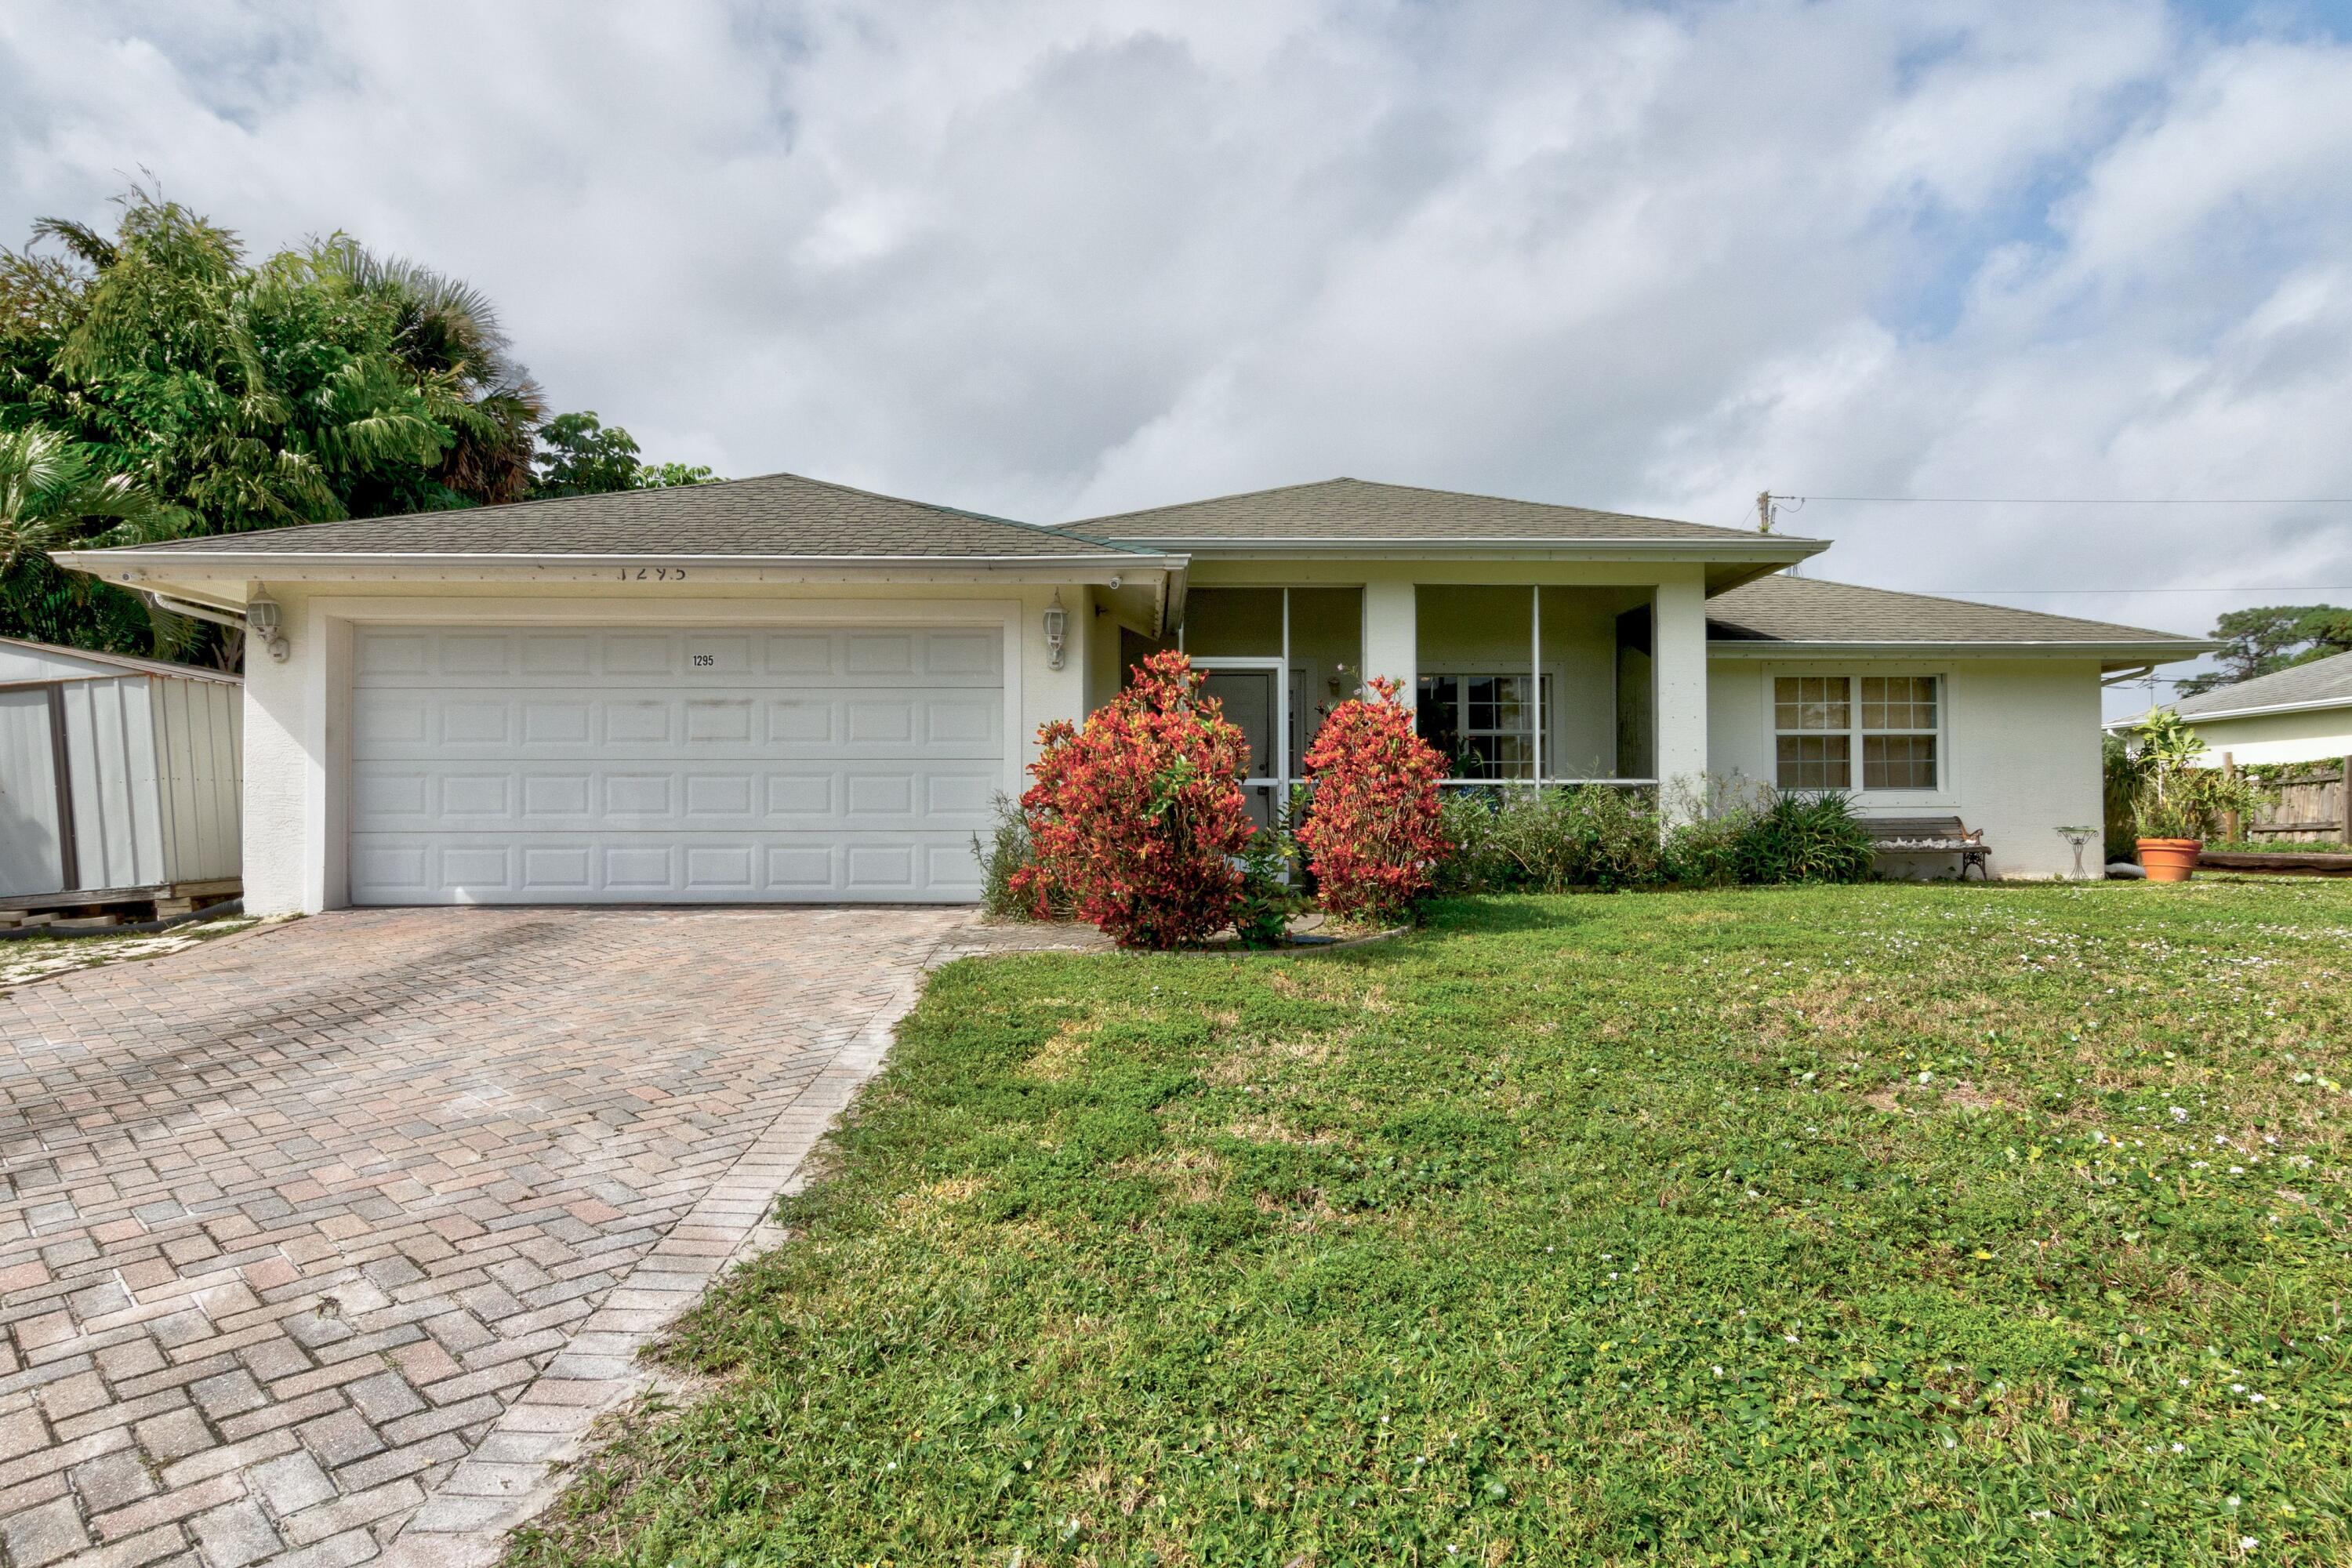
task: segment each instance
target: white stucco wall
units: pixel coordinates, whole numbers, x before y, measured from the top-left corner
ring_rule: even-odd
[[[2062,825],[2097,825],[2102,817],[2099,668],[2090,659],[1968,658],[1767,662],[1744,656],[1709,660],[1707,773],[1712,781],[1771,781],[1774,772],[1770,682],[1775,676],[1817,674],[1937,675],[1944,679],[1939,787],[1935,791],[1858,792],[1857,805],[1866,815],[1959,816],[1969,828],[1984,830],[1997,878],[2053,878],[2071,876],[2074,852],[2054,831]],[[1949,874],[1949,857],[1919,857],[1882,863],[1890,873],[1905,863],[1928,874]],[[2084,853],[2086,876],[2101,875],[2096,845]]]
[[[2221,765],[2226,756],[2241,765],[2337,761],[2352,753],[2352,705],[2336,708],[2195,721],[2189,726],[2209,748],[2201,760],[2210,765]]]
[[[1061,585],[1063,604],[1069,607],[1069,648],[1062,670],[1048,668],[1042,627],[1054,584],[969,582],[915,585],[720,584],[697,591],[599,593],[577,584],[530,584],[531,591],[465,584],[439,584],[433,597],[418,596],[415,585],[392,585],[373,594],[343,585],[313,590],[297,583],[263,584],[282,607],[291,651],[283,664],[258,653],[249,659],[245,689],[244,873],[247,910],[258,914],[317,911],[347,903],[348,768],[352,630],[357,624],[625,625],[993,624],[1006,631],[1007,715],[1017,741],[1008,751],[1003,788],[1016,795],[1034,753],[1036,730],[1052,718],[1083,718],[1090,637],[1117,635],[1112,622],[1088,615],[1089,594],[1083,584]]]

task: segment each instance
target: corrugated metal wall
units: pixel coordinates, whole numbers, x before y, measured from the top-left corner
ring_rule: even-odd
[[[80,888],[128,888],[230,877],[238,874],[242,707],[240,689],[227,684],[159,677],[130,676],[68,682],[63,688]]]
[[[43,895],[63,889],[54,750],[50,724],[50,691],[46,685],[0,689],[0,897]]]
[[[71,681],[63,687],[76,847],[81,889],[107,889],[145,886],[167,880],[156,786],[157,768],[148,677],[124,677]]]
[[[160,808],[170,881],[210,880],[240,875],[242,688],[218,682],[158,679],[152,680],[153,724],[164,764],[160,782]]]

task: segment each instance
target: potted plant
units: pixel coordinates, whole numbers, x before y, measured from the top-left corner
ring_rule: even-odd
[[[2139,860],[2150,881],[2184,882],[2193,875],[2206,835],[2224,812],[2252,806],[2259,791],[2248,782],[2197,763],[2205,744],[2168,707],[2153,710],[2135,729],[2137,742],[2131,762],[2137,782],[2131,796]]]

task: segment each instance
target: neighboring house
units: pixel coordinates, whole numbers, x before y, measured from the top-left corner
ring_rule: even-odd
[[[2201,762],[2218,767],[2225,758],[2243,765],[2311,762],[2336,763],[2352,753],[2352,652],[2317,659],[2181,700],[2172,706],[2208,747]],[[2112,723],[2108,728],[2125,731],[2140,721],[2141,715]]]
[[[1986,831],[2000,875],[2064,876],[2074,858],[2054,827],[2100,819],[2097,726],[2102,673],[2196,655],[2214,645],[2163,633],[1775,575],[1827,548],[1824,541],[1342,479],[1042,528],[781,475],[725,483],[218,536],[58,557],[105,579],[279,627],[281,662],[254,643],[247,671],[247,903],[258,913],[363,903],[969,900],[980,890],[972,847],[999,794],[1017,794],[1041,723],[1084,718],[1150,650],[1182,647],[1253,742],[1252,798],[1262,812],[1289,785],[1320,715],[1371,677],[1391,677],[1420,708],[1422,729],[1473,779],[1700,786],[1709,775],[1856,791],[1865,812],[1954,815]]]
[[[0,899],[30,900],[68,892],[158,889],[234,879],[239,875],[243,705],[236,675],[164,662],[0,637]]]

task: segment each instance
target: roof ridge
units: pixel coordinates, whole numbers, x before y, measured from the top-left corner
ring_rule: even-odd
[[[1050,526],[1057,530],[1076,529],[1081,522],[1106,522],[1158,512],[1323,487],[1341,483],[1373,483],[1347,476],[1336,476],[1328,479],[1264,487],[1191,500],[1171,502],[1106,514],[1098,514]]]
[[[1622,519],[1640,523],[1700,531],[1703,534],[1732,538],[1748,536],[1750,531],[1670,517],[1475,490],[1463,490],[1341,475],[1324,479],[1261,488],[1076,519],[1054,526],[1070,531],[1085,525],[1109,526],[1144,517],[1212,508],[1297,492],[1349,485],[1377,490],[1437,498],[1453,502],[1468,501],[1604,519]],[[1788,535],[1780,537],[1801,539],[1809,536]]]
[[[1794,576],[1784,570],[1770,573],[1724,591],[1707,600],[1710,605],[1771,582],[1846,589],[1939,605],[1958,605],[2098,628],[2102,631],[2129,633],[2135,637],[2195,642],[2207,640],[2191,635],[1966,598],[1958,595],[1928,594],[1825,578]]]

